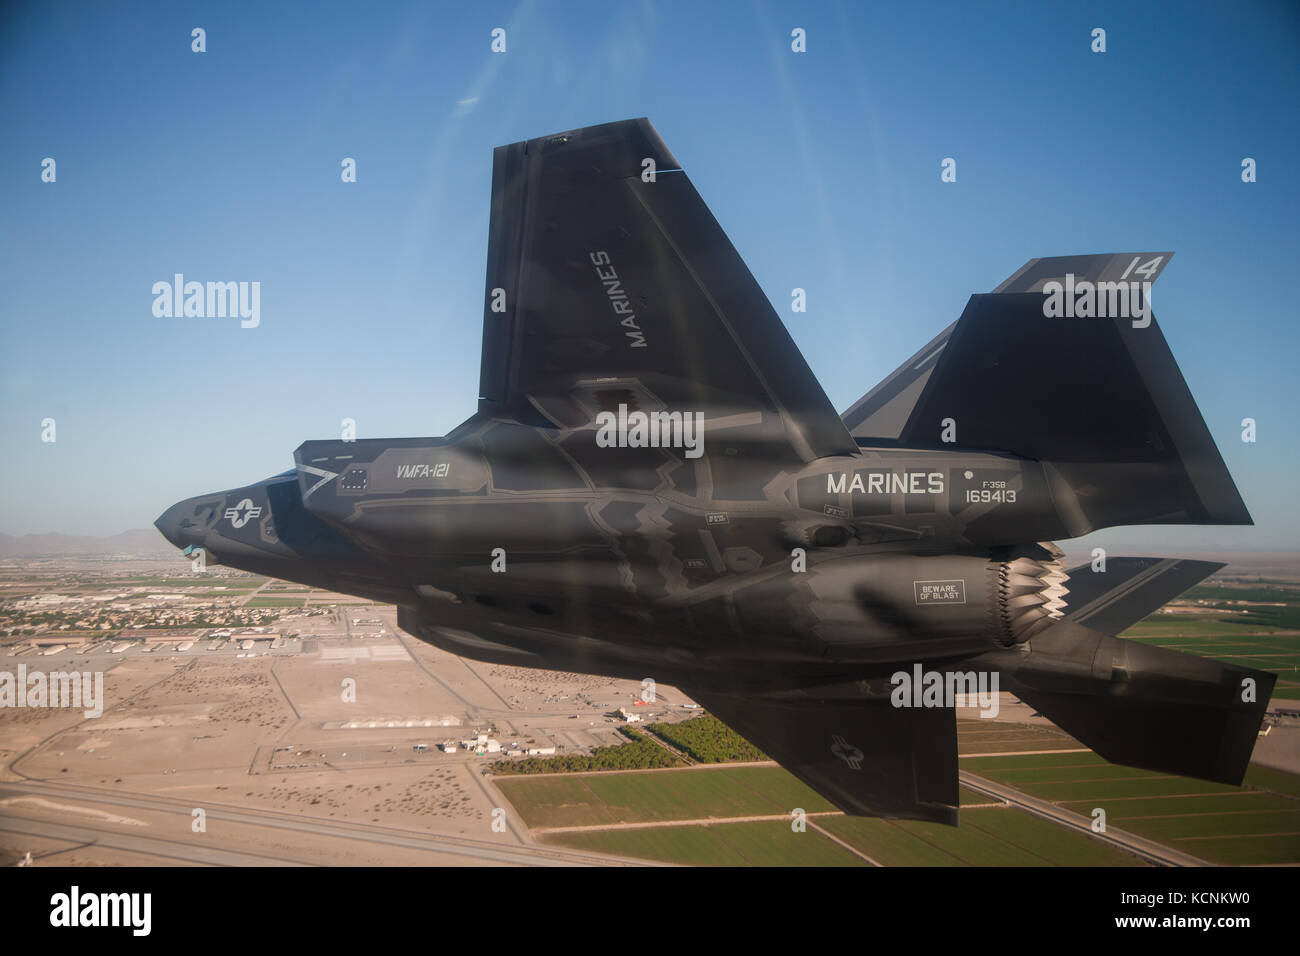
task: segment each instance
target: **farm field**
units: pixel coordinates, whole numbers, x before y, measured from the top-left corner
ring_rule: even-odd
[[[248,600],[244,606],[249,608],[266,607],[303,607],[304,597],[288,597],[257,595]]]
[[[1243,788],[1114,766],[1091,752],[963,759],[961,768],[1089,817],[1097,807],[1106,811],[1106,823],[1216,864],[1300,864],[1300,776],[1257,765],[1249,768]]]
[[[1156,612],[1123,632],[1125,638],[1278,673],[1279,678],[1272,697],[1284,700],[1300,700],[1300,590],[1290,584],[1262,582],[1246,586],[1204,585],[1189,590],[1168,612]]]
[[[662,861],[703,865],[862,865],[874,861],[883,865],[1094,865],[1115,866],[1142,865],[1139,859],[1096,840],[963,789],[962,826],[955,828],[915,821],[892,821],[844,816],[780,767],[753,766],[516,778],[497,782],[520,815],[544,843]],[[797,806],[808,812],[806,832],[792,831],[790,811]]]

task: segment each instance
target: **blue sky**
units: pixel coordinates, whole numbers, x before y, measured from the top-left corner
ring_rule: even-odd
[[[1300,439],[1295,297],[1300,95],[1300,8],[1293,3],[1159,4],[558,3],[10,4],[0,27],[0,242],[0,452],[6,464],[0,531],[108,534],[148,524],[173,500],[282,472],[302,439],[337,437],[341,418],[356,418],[360,438],[444,434],[476,407],[492,147],[567,129],[643,115],[655,124],[781,314],[837,409],[845,408],[960,313],[970,293],[989,290],[1034,255],[1175,249],[1154,300],[1165,335],[1259,526],[1252,529],[1143,529],[1112,533],[1151,547],[1294,547]],[[237,319],[155,318],[151,285],[174,275],[262,282],[261,326],[242,330]],[[790,313],[791,288],[807,289],[808,313]],[[957,159],[958,182],[939,182],[942,158]],[[790,52],[791,28],[807,30],[808,53]],[[358,182],[340,182],[341,158],[357,159]],[[1240,441],[1240,420],[1257,419],[1258,443]],[[489,51],[492,28],[506,28],[507,53]],[[1240,161],[1257,160],[1258,183],[1241,183]],[[1090,52],[1090,31],[1107,29],[1107,53]],[[207,30],[207,53],[191,53],[190,30]],[[57,160],[57,183],[40,182],[42,158]],[[57,420],[57,443],[40,441],[44,417]]]

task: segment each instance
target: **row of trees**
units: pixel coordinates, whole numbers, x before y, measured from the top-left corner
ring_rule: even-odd
[[[769,760],[768,756],[713,715],[704,714],[679,723],[659,723],[647,725],[647,729],[698,762],[709,763]]]
[[[682,761],[649,738],[633,729],[624,727],[618,730],[629,739],[627,743],[596,748],[591,754],[573,754],[505,759],[494,762],[490,768],[492,773],[504,775],[517,774],[561,773],[665,768],[682,765]]]

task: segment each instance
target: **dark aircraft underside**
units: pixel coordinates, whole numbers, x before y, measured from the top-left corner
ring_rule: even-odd
[[[1067,570],[1053,541],[1116,525],[1252,523],[1150,310],[1114,317],[1051,317],[1043,306],[1055,283],[1097,290],[1096,303],[1158,278],[1172,253],[1126,253],[1033,259],[991,293],[972,295],[961,317],[839,416],[767,299],[652,125],[640,118],[498,147],[494,158],[479,409],[444,438],[305,441],[291,471],[252,485],[184,500],[156,522],[174,545],[238,568],[393,603],[407,633],[474,659],[675,684],[846,812],[957,822],[956,709],[946,695],[900,695],[898,673],[934,675],[939,686],[992,679],[1110,761],[1239,785],[1276,676],[1114,637],[1223,565],[1125,556]]]

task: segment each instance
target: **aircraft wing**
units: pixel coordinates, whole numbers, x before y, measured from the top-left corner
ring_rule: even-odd
[[[783,433],[793,457],[802,460],[857,451],[854,442],[766,297],[675,159],[646,119],[595,126],[501,147],[495,150],[480,389],[480,411],[493,417],[564,428],[584,428],[602,410],[701,412],[711,424],[748,427],[756,440]],[[743,434],[726,443],[744,457]]]

